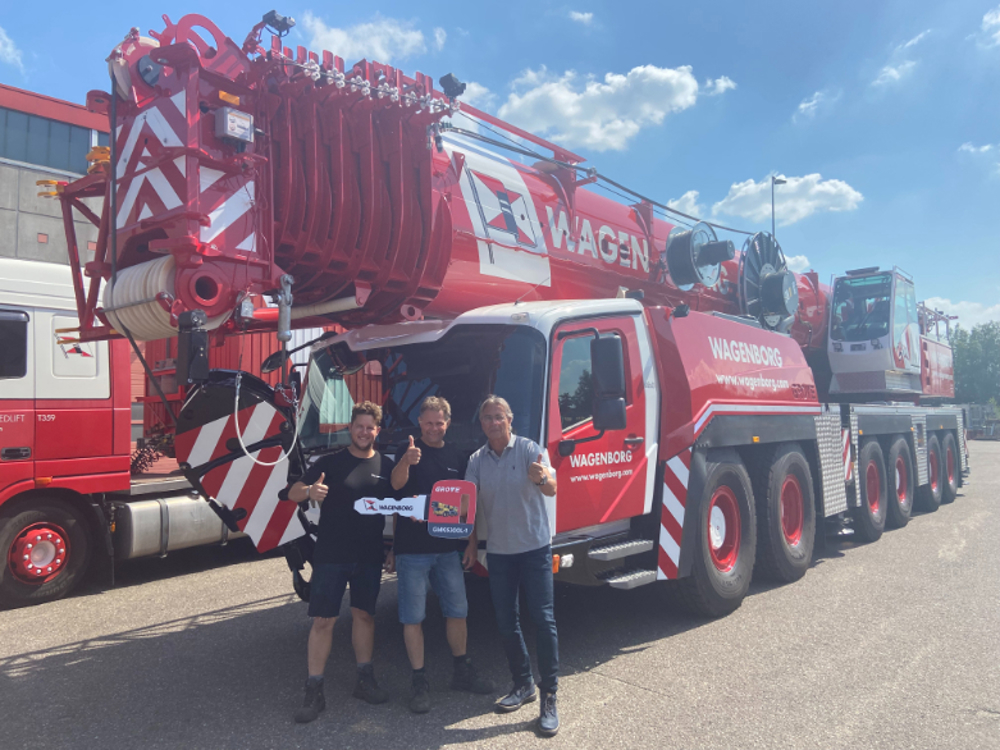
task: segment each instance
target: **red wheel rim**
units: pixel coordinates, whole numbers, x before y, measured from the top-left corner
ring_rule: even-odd
[[[930,453],[930,484],[932,492],[937,492],[939,480],[939,457],[936,450],[932,449]]]
[[[23,530],[13,541],[7,554],[7,564],[14,576],[23,583],[34,585],[41,585],[52,580],[60,574],[66,566],[70,555],[70,548],[65,531],[56,524],[42,522],[30,525]]]
[[[880,486],[878,468],[873,460],[868,462],[866,469],[866,493],[869,506],[873,514],[878,515],[880,506]]]
[[[732,489],[724,485],[717,488],[710,501],[707,532],[709,548],[713,563],[721,572],[730,572],[735,565],[739,555],[741,535],[741,521],[738,501]]]
[[[908,476],[905,461],[902,456],[898,456],[895,464],[896,476],[896,486],[897,498],[900,505],[906,505],[909,499],[908,490]]]
[[[950,485],[954,482],[954,459],[953,452],[949,447],[946,451],[946,462],[947,480]]]
[[[782,486],[780,500],[780,510],[782,531],[787,544],[793,547],[798,545],[801,540],[804,518],[803,494],[800,485],[796,476],[790,474],[785,479]]]

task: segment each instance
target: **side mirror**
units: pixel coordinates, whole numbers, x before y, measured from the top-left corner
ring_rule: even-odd
[[[281,368],[285,359],[285,353],[283,349],[279,349],[271,354],[262,362],[260,368],[262,374],[273,372]]]
[[[624,399],[626,391],[625,384],[624,356],[622,338],[612,335],[591,339],[590,346],[594,395],[595,401],[611,398]]]
[[[603,432],[607,430],[624,430],[627,425],[626,404],[624,398],[606,398],[604,399],[595,399],[594,407],[593,422],[594,429]]]

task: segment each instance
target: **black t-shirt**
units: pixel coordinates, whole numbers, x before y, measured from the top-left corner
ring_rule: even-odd
[[[355,501],[363,497],[389,498],[395,496],[390,479],[394,462],[378,453],[367,459],[357,458],[346,449],[337,453],[320,458],[306,472],[301,481],[307,485],[314,484],[324,472],[324,483],[329,489],[321,508],[318,536],[313,558],[313,563],[381,563],[383,559],[383,535],[385,515],[363,515],[354,510]]]
[[[462,459],[458,451],[447,443],[439,448],[429,447],[419,438],[414,444],[422,451],[420,463],[410,466],[408,483],[398,492],[399,497],[430,494],[435,482],[448,479],[464,479],[466,460]],[[396,522],[393,550],[395,554],[437,554],[465,549],[468,540],[444,539],[430,536],[426,523],[415,522],[408,517],[399,517]],[[408,441],[397,449],[396,457],[401,458],[409,446]]]

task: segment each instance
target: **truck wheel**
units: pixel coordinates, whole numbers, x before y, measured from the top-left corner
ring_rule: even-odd
[[[941,504],[944,471],[942,460],[941,446],[937,436],[931,435],[927,442],[928,471],[929,479],[928,484],[920,488],[917,495],[918,507],[925,512],[935,512]]]
[[[734,451],[720,451],[714,455],[720,460],[707,460],[707,476],[698,508],[693,564],[690,575],[679,581],[679,591],[684,602],[694,613],[710,617],[720,617],[730,613],[740,606],[747,592],[752,575],[756,546],[756,520],[751,483],[744,466]]]
[[[815,537],[815,504],[810,466],[799,445],[792,443],[778,446],[770,462],[764,462],[755,476],[753,487],[756,500],[758,536],[757,559],[758,570],[772,580],[790,582],[800,579],[811,564]]]
[[[885,528],[887,502],[885,468],[881,447],[876,439],[870,437],[862,445],[859,455],[859,475],[857,481],[860,488],[860,507],[853,509],[854,526],[855,532],[862,541],[873,542],[880,538]]]
[[[4,555],[0,575],[0,606],[13,607],[50,601],[66,595],[80,580],[87,570],[90,554],[90,540],[85,519],[70,504],[55,500],[41,500],[27,505],[22,504],[0,512],[0,552]]]
[[[893,528],[900,528],[906,526],[912,513],[915,486],[913,464],[908,442],[903,436],[895,436],[892,442],[887,463],[888,494],[887,513],[887,524]]]
[[[959,468],[957,447],[955,439],[951,432],[947,432],[941,441],[943,474],[941,502],[947,504],[953,502],[957,496],[958,484],[958,472]]]

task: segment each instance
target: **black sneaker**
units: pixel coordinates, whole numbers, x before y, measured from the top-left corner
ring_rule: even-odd
[[[557,701],[555,693],[543,693],[542,698],[540,715],[538,723],[539,732],[543,735],[549,737],[555,736],[558,732],[560,727],[557,709]]]
[[[294,717],[296,723],[308,723],[314,721],[325,708],[325,699],[323,689],[323,681],[319,680],[307,680],[305,690],[305,697],[303,706],[296,711]]]
[[[496,711],[502,713],[507,713],[515,711],[525,704],[535,701],[537,696],[533,682],[523,686],[515,686],[513,690],[496,703]]]
[[[368,669],[359,671],[356,686],[353,692],[353,696],[363,700],[371,704],[380,704],[385,703],[388,699],[388,693],[377,684],[373,670]]]
[[[455,663],[455,668],[451,686],[452,690],[461,690],[477,694],[490,694],[495,692],[495,686],[492,681],[480,675],[469,658],[465,657],[464,659]]]
[[[425,674],[414,675],[412,683],[412,691],[409,706],[412,712],[420,714],[429,712],[431,708],[431,701],[429,693],[429,684],[426,675]]]

